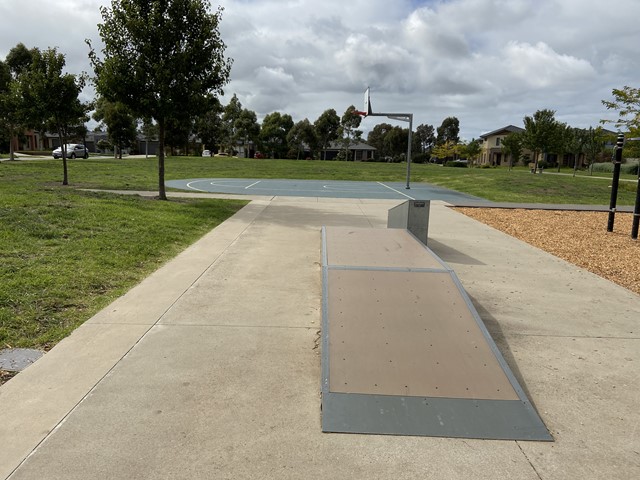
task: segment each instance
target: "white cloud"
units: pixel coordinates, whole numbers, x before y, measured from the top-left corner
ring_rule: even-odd
[[[416,124],[429,123],[438,126],[445,117],[452,115],[459,117],[463,137],[469,138],[510,123],[519,124],[524,116],[546,107],[557,111],[557,116],[580,126],[595,125],[610,114],[599,103],[610,96],[612,89],[626,85],[639,86],[640,72],[640,30],[637,26],[640,4],[637,0],[618,0],[609,3],[592,0],[398,0],[322,0],[222,0],[223,11],[221,29],[227,52],[234,60],[226,99],[236,92],[244,106],[255,110],[260,118],[275,110],[291,114],[295,120],[316,119],[326,108],[334,108],[341,114],[350,104],[360,105],[362,92],[367,85],[372,86],[372,101],[376,110],[414,112]],[[42,48],[56,46],[66,55],[69,72],[90,71],[84,38],[99,40],[96,24],[100,22],[99,6],[111,4],[108,0],[2,0],[0,6],[3,27],[0,31],[0,58],[19,42]],[[370,129],[377,119],[367,119],[362,126]],[[73,22],[74,28],[63,28]]]
[[[542,42],[532,45],[515,41],[510,41],[503,51],[505,64],[505,70],[530,87],[535,88],[560,87],[564,90],[567,84],[571,84],[592,79],[596,72],[589,62],[569,55],[559,54],[549,47],[546,43]]]

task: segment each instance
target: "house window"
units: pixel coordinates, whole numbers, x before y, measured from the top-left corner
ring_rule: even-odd
[[[501,139],[502,138],[498,137],[496,139],[496,146],[500,146],[501,144]]]

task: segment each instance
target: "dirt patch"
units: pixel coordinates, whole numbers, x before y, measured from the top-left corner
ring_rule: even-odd
[[[598,212],[554,211],[511,209],[471,208],[456,208],[457,211],[598,275],[626,288],[640,295],[640,242],[630,238],[633,214],[617,212],[613,232],[606,232],[608,213]]]
[[[11,372],[3,370],[0,370],[0,385],[1,385],[6,382],[17,374],[19,372]]]

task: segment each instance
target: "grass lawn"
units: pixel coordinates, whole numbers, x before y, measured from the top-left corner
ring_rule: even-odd
[[[472,168],[455,168],[432,165],[413,164],[411,182],[427,182],[496,201],[546,203],[568,203],[608,205],[610,198],[610,180],[600,178],[611,174],[596,174],[592,177],[582,171],[575,179],[570,175],[557,175],[552,172],[534,176],[525,168],[517,168],[510,172],[505,168],[488,169]],[[372,181],[393,181],[404,182],[406,178],[406,164],[292,160],[246,159],[228,158],[175,157],[166,161],[166,179],[205,178],[219,177],[234,178],[273,178]],[[85,160],[69,160],[70,181],[76,186],[94,188],[157,190],[157,162],[155,158],[143,159],[103,160],[91,159]],[[22,167],[49,177],[53,181],[61,180],[61,161],[45,160],[19,163],[30,164]],[[633,205],[635,200],[636,182],[620,182],[618,205]],[[620,178],[632,180],[634,176],[624,175]],[[572,169],[565,169],[563,173],[572,173]]]
[[[69,161],[70,187],[61,187],[62,168],[60,159],[0,162],[0,346],[49,348],[100,309],[240,208],[244,202],[192,200],[163,202],[105,194],[82,192],[78,188],[157,190],[157,159],[90,159]],[[496,201],[557,203],[609,204],[610,180],[549,174],[533,175],[525,169],[465,169],[426,165],[412,165],[412,182],[428,182]],[[405,182],[406,164],[181,157],[167,159],[166,179],[214,177],[319,179]],[[618,205],[633,205],[636,183],[623,182],[620,186]]]
[[[52,182],[60,176],[59,162],[26,162],[0,163],[0,348],[11,347],[49,348],[98,311],[243,206],[245,201],[191,200],[163,202],[134,197],[84,192]],[[70,169],[72,180],[75,164]]]

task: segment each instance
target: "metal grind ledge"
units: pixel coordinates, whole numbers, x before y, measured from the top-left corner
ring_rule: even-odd
[[[517,440],[553,440],[501,355],[455,274],[444,262],[406,230],[324,227],[322,231],[323,257],[322,402],[322,429],[326,432],[360,433]]]

